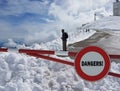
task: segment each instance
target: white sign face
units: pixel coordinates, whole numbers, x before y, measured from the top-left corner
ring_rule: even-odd
[[[104,64],[104,59],[99,53],[95,52],[89,52],[85,54],[81,59],[80,66],[82,71],[86,74],[90,76],[95,76],[99,74],[103,71],[105,64],[104,66],[105,62]]]

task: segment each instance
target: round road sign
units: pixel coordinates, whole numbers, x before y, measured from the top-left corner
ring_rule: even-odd
[[[91,46],[87,47],[81,50],[77,55],[75,61],[75,69],[79,76],[85,80],[90,81],[97,81],[103,78],[108,74],[110,67],[110,59],[107,53],[102,49],[98,47],[94,46]]]

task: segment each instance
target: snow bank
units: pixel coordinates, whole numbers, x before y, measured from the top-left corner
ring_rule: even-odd
[[[61,64],[56,63],[54,62],[50,62],[46,60],[41,59],[37,59],[33,57],[27,56],[23,54],[9,53],[1,53],[0,56],[0,91],[119,91],[120,87],[120,79],[114,77],[108,76],[105,78],[97,82],[93,83],[85,81],[82,80],[76,73],[73,67]],[[118,64],[113,62],[111,67],[111,71],[120,73],[120,66],[119,62]],[[65,59],[67,60],[74,61],[66,57]]]
[[[9,47],[16,47],[17,45],[12,39],[8,39],[8,42],[4,44],[4,46]]]
[[[76,82],[80,80],[74,75],[76,75],[74,72],[73,67],[71,67],[61,64],[55,63],[40,59],[35,59],[37,58],[27,56],[22,54],[10,53],[4,53],[0,54],[0,90],[1,91],[67,91],[68,89],[72,89],[72,87],[75,83],[73,82]],[[83,87],[78,88],[77,86],[78,89],[83,89]],[[73,89],[76,89],[75,86]],[[73,79],[77,79],[76,81]],[[69,59],[68,57],[67,59]]]
[[[104,30],[109,31],[120,31],[120,16],[108,16],[110,17],[105,17],[101,19],[91,23],[87,24],[81,28],[86,29],[87,28],[95,30],[106,31]]]

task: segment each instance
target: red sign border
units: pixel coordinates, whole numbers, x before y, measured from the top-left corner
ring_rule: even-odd
[[[75,60],[75,64],[73,65],[75,65],[75,69],[78,75],[85,80],[90,81],[97,81],[103,78],[108,74],[110,67],[111,64],[110,59],[108,55],[102,48],[95,46],[89,46],[85,48],[80,51],[76,56]],[[80,65],[81,58],[85,55],[84,54],[88,53],[86,52],[96,52],[100,54],[101,54],[104,59],[105,63],[104,68],[102,72],[95,76],[90,76],[84,73],[81,68]]]

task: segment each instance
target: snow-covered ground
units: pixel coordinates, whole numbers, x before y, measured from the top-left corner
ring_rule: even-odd
[[[97,45],[105,49],[108,53],[113,54],[119,54],[120,52],[120,16],[108,16],[110,17],[105,17],[101,19],[95,21],[91,23],[89,23],[82,27],[82,29],[92,29],[100,32],[104,32],[110,34],[110,36],[101,38],[100,40],[93,44],[96,45]]]
[[[97,82],[88,82],[81,79],[76,73],[74,69],[74,67],[53,62],[48,61],[50,60],[39,59],[25,55],[25,54],[14,53],[10,52],[12,53],[0,53],[0,91],[120,91],[120,79],[115,77],[108,76],[105,78]],[[48,43],[36,44],[31,45],[33,46],[27,47],[24,45],[17,45],[17,48],[21,48],[40,49],[44,49],[61,50],[61,39],[57,39]],[[96,32],[93,31],[87,32],[88,33],[79,31],[77,33],[70,36],[69,43],[76,42],[79,40],[85,39],[89,37]],[[111,65],[111,71],[114,72],[120,73],[120,64],[118,63],[112,62]],[[64,59],[71,61],[75,61],[66,56]],[[14,45],[13,41],[12,42]]]
[[[84,29],[85,28],[86,29],[87,28],[95,30],[106,31],[118,31],[120,34],[120,16],[111,16],[107,17],[104,17],[101,19],[95,21],[91,23],[89,23],[82,27]]]

